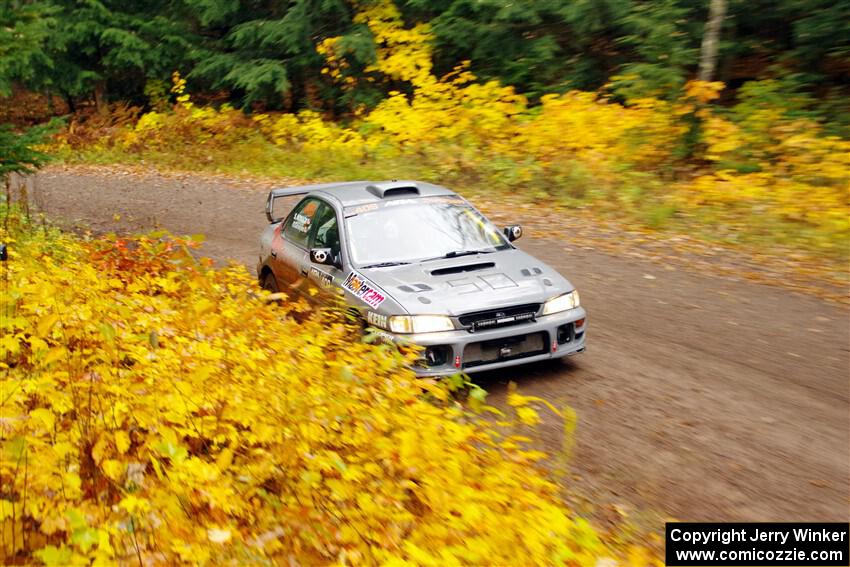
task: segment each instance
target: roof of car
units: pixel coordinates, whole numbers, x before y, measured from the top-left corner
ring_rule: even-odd
[[[415,198],[452,195],[457,194],[447,188],[426,182],[409,180],[390,180],[388,181],[362,181],[327,183],[277,189],[271,192],[277,196],[296,195],[311,193],[321,193],[337,200],[345,207],[379,202],[394,198]]]

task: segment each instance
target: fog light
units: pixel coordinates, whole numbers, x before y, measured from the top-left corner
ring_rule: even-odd
[[[565,344],[569,342],[573,339],[573,324],[566,324],[558,327],[557,332],[556,339],[558,344]]]
[[[427,366],[431,367],[442,366],[447,363],[449,356],[449,351],[448,347],[443,346],[427,347],[424,353],[424,359]]]

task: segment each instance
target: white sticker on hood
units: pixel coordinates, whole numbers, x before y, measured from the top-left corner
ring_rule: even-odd
[[[351,271],[343,283],[343,287],[371,307],[376,308],[385,300],[385,296],[375,289],[374,285],[367,281],[360,275]]]

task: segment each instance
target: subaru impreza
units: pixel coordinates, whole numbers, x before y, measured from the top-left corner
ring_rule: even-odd
[[[585,350],[587,317],[575,287],[554,269],[513,245],[523,232],[517,224],[499,229],[464,198],[443,186],[413,181],[360,181],[281,188],[270,191],[265,209],[269,223],[261,236],[257,272],[261,287],[273,292],[310,285],[322,291],[340,293],[353,312],[383,340],[418,345],[423,349],[415,370],[420,377],[477,372],[577,354]],[[301,199],[283,216],[276,215],[276,203],[283,198]]]

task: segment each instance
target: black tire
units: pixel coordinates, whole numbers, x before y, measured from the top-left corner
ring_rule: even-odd
[[[279,293],[279,288],[276,279],[272,272],[266,272],[265,276],[263,277],[261,287],[266,290],[272,293]]]

